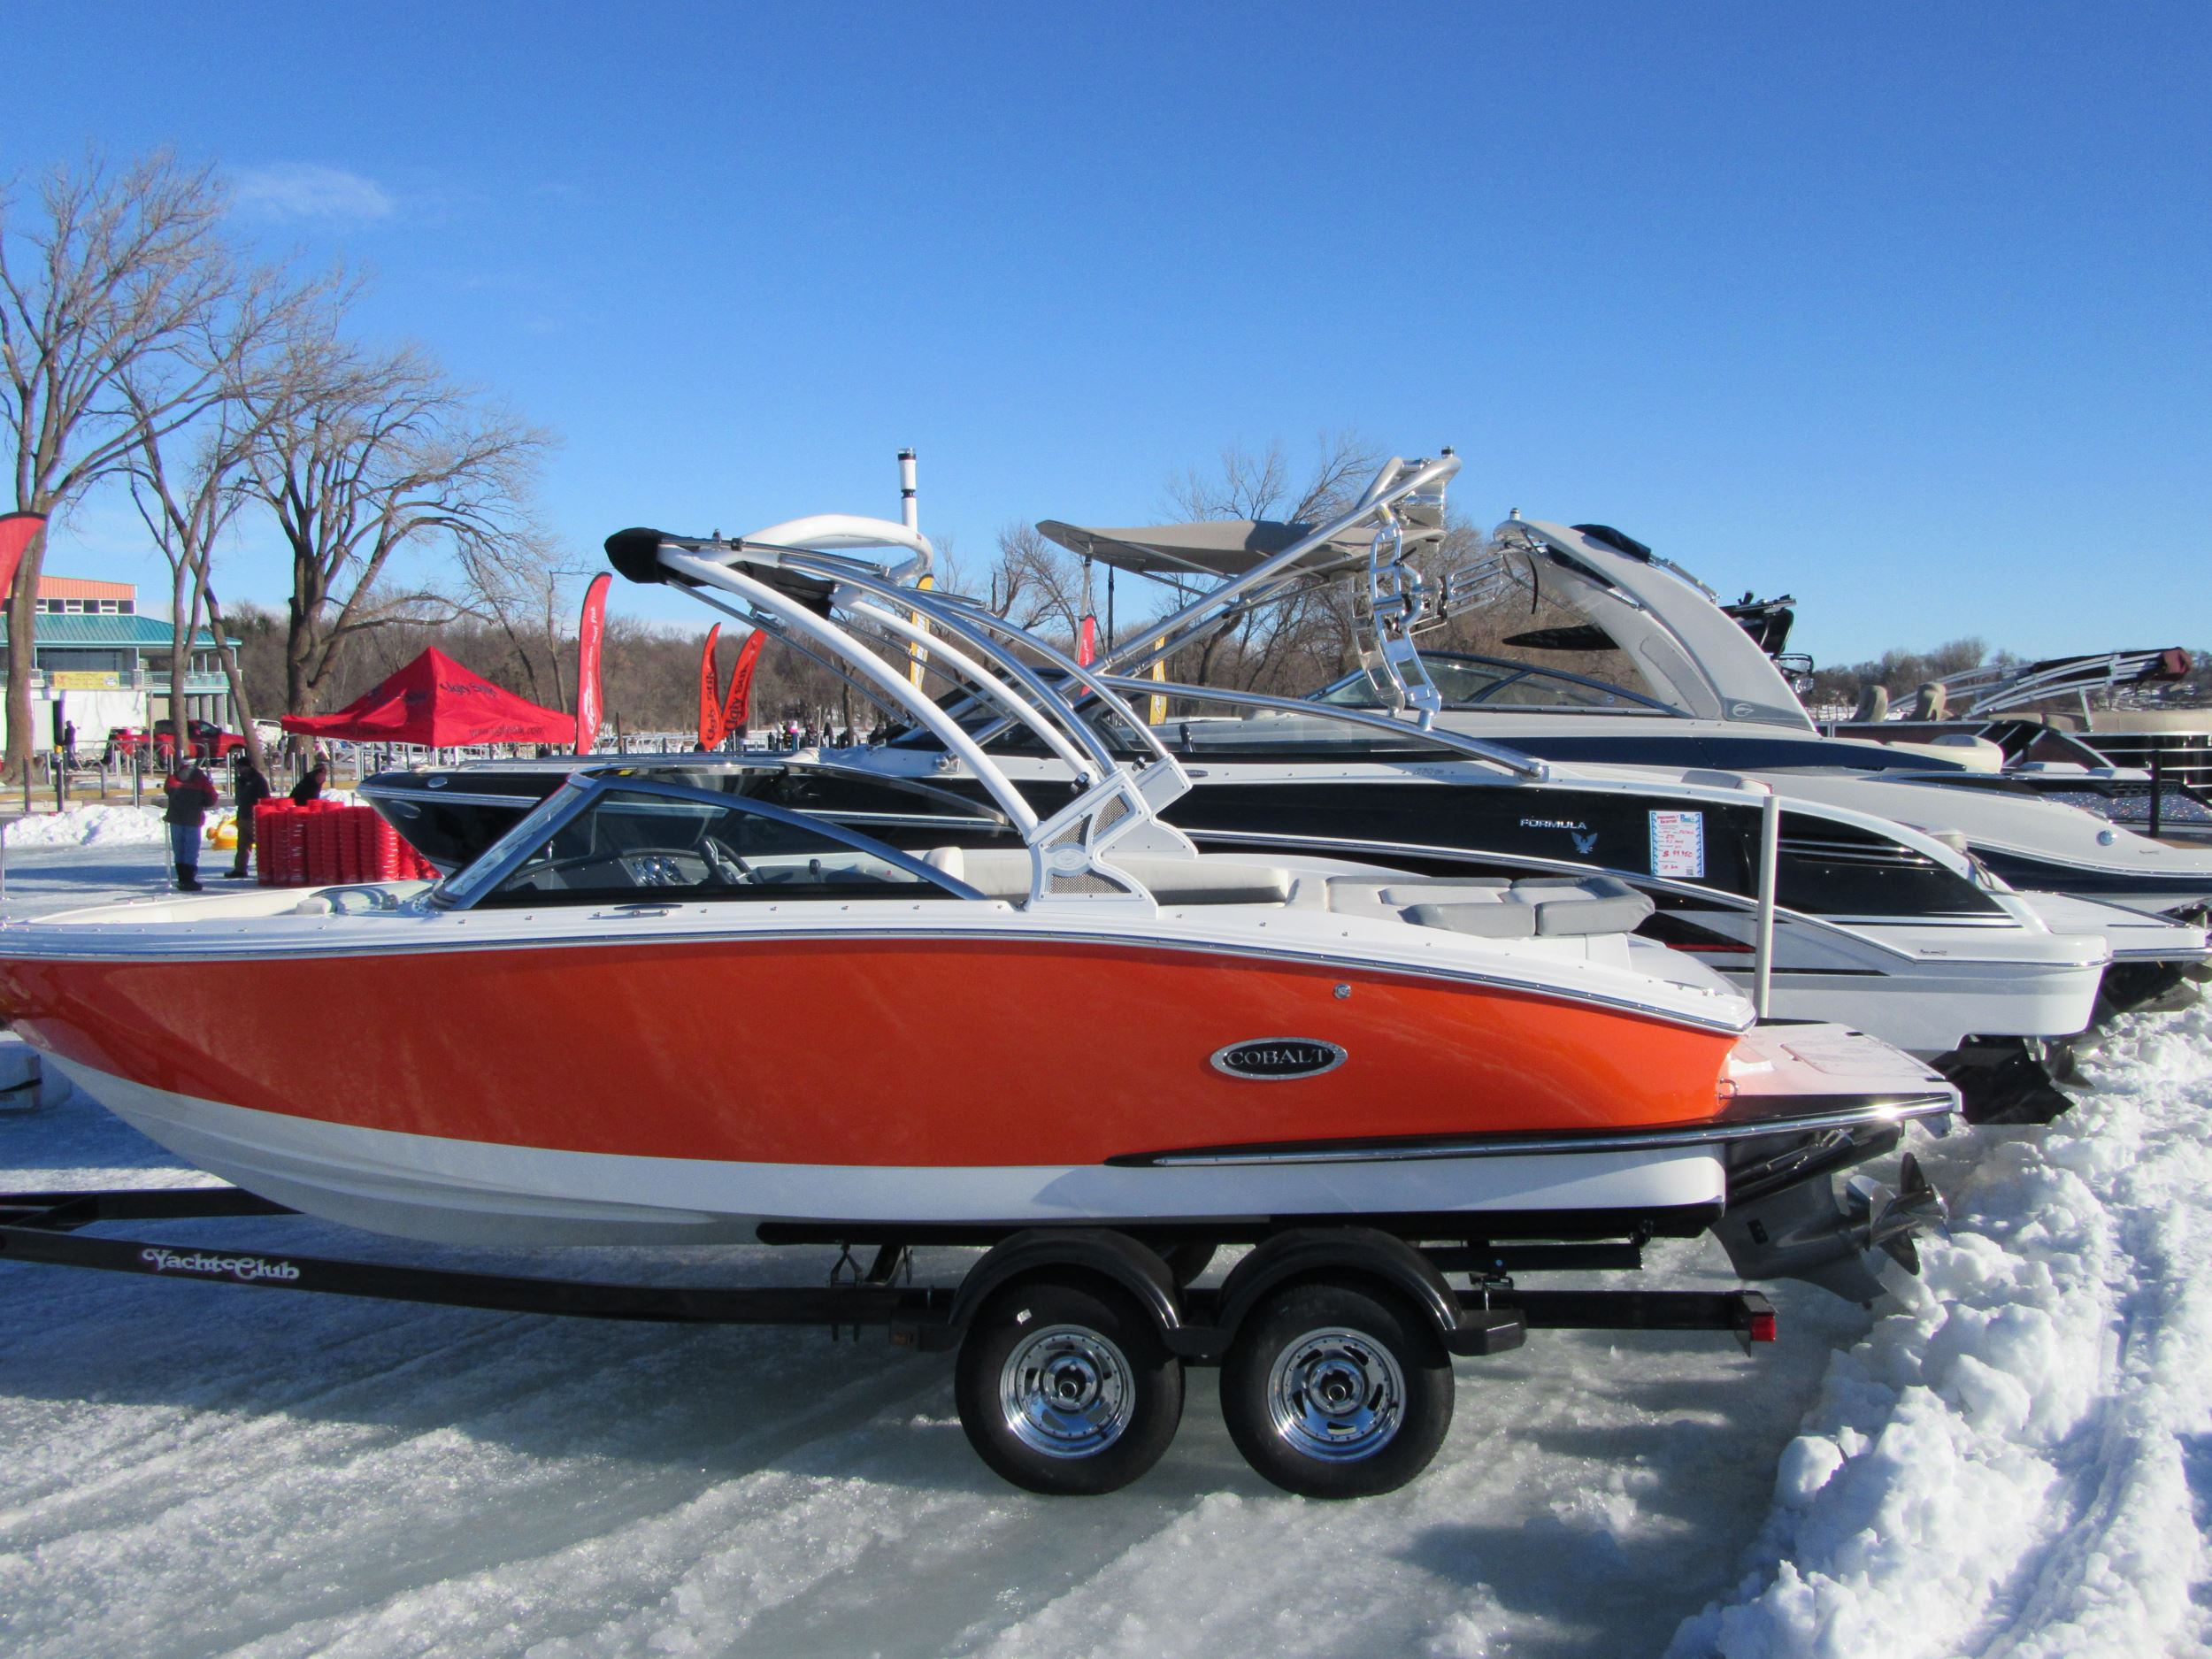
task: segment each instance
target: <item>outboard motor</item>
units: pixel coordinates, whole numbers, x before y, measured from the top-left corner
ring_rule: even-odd
[[[1877,1248],[1916,1275],[1920,1268],[1915,1239],[1923,1230],[1947,1227],[1948,1209],[1912,1155],[1903,1156],[1897,1190],[1855,1177],[1839,1195],[1825,1180],[1803,1181],[1743,1208],[1732,1208],[1714,1228],[1740,1274],[1747,1279],[1798,1278],[1861,1304],[1870,1304],[1884,1290],[1879,1279],[1862,1258]]]

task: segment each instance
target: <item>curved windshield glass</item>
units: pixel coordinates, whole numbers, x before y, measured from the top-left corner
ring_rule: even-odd
[[[544,836],[549,825],[572,809],[576,795],[592,787],[595,780],[587,774],[572,777],[512,825],[476,858],[445,879],[431,894],[432,901],[444,907],[460,907],[471,902],[519,849],[534,844]]]
[[[1525,664],[1477,657],[1425,653],[1420,659],[1448,708],[1540,708],[1669,711],[1665,705],[1630,689],[1580,676]],[[1346,677],[1315,695],[1311,700],[1344,707],[1375,708],[1386,705],[1363,670]]]
[[[543,818],[534,812],[541,841],[516,863],[511,854],[528,839],[513,832],[466,873],[493,883],[478,902],[484,908],[637,902],[643,900],[710,901],[959,897],[910,861],[846,841],[823,827],[742,804],[618,787],[607,789],[546,835]]]

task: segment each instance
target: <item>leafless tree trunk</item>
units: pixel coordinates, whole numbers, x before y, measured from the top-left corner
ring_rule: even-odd
[[[211,587],[205,592],[209,626],[252,765],[265,773],[267,758],[234,643],[228,634],[216,595]]]
[[[57,167],[40,179],[32,222],[21,224],[12,196],[0,196],[0,429],[12,443],[18,510],[50,513],[78,500],[88,487],[124,468],[142,434],[187,426],[223,393],[226,368],[204,352],[211,322],[232,291],[236,274],[219,228],[227,201],[211,168],[183,167],[164,152],[116,171],[96,154],[75,167]],[[34,750],[31,709],[35,595],[47,541],[42,531],[27,549],[9,598],[10,651],[7,678],[7,776],[19,777]],[[142,399],[124,396],[125,378],[136,378]]]

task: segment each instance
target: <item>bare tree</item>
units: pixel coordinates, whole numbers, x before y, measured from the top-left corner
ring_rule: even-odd
[[[227,200],[211,167],[184,167],[163,151],[114,171],[96,153],[74,167],[57,166],[38,180],[34,221],[19,226],[12,191],[0,196],[0,429],[12,442],[17,509],[50,514],[79,500],[88,488],[127,468],[142,436],[188,426],[224,395],[228,367],[206,351],[217,314],[234,290],[234,269],[219,229]],[[10,652],[7,674],[7,774],[19,777],[34,750],[31,707],[35,595],[47,540],[42,530],[27,549],[9,598]],[[136,382],[139,396],[125,395],[126,379]]]
[[[1190,519],[1256,519],[1316,525],[1348,508],[1382,462],[1377,447],[1354,432],[1318,434],[1311,467],[1301,473],[1277,439],[1256,454],[1238,445],[1225,446],[1212,472],[1189,468],[1169,480],[1166,493],[1171,507]],[[1352,618],[1344,595],[1333,590],[1305,589],[1247,613],[1232,626],[1209,634],[1187,657],[1184,674],[1194,683],[1211,684],[1221,675],[1245,689],[1294,687],[1342,663],[1349,649]]]
[[[1237,443],[1223,447],[1213,472],[1189,467],[1169,480],[1166,493],[1171,504],[1190,519],[1271,519],[1292,522],[1316,522],[1348,507],[1381,464],[1382,457],[1375,445],[1354,432],[1317,434],[1313,466],[1301,477],[1278,438],[1256,455]]]
[[[122,376],[122,391],[142,419],[127,472],[132,502],[169,567],[172,587],[169,709],[180,755],[188,752],[184,697],[195,637],[205,613],[254,765],[266,764],[250,698],[211,581],[215,546],[248,498],[244,485],[268,412],[280,407],[297,340],[319,326],[342,284],[336,276],[295,283],[273,269],[242,273],[213,320],[196,357],[221,372],[221,396],[204,403],[188,423],[171,426],[148,418],[161,381],[148,385],[136,371]]]
[[[165,441],[148,436],[130,474],[131,496],[142,519],[169,567],[172,593],[172,626],[169,654],[169,716],[179,759],[191,753],[185,699],[193,641],[210,597],[211,560],[213,544],[234,514],[240,500],[235,486],[242,456],[225,409],[214,420],[215,430],[202,434],[195,454],[180,472],[165,452]],[[255,764],[263,764],[255,739],[250,736]]]
[[[539,704],[567,711],[567,694],[561,672],[562,652],[557,648],[563,614],[570,602],[574,583],[588,572],[562,557],[559,549],[535,529],[524,529],[487,545],[465,543],[457,549],[465,584],[460,607],[496,626],[511,648],[527,682],[527,695]],[[549,672],[541,684],[534,648],[543,648]],[[537,637],[526,641],[526,632]]]
[[[1048,633],[1074,638],[1090,601],[1080,561],[1041,535],[1032,525],[1017,522],[1002,528],[996,538],[996,555],[988,573],[990,611],[1025,630],[1044,627]]]
[[[265,413],[251,465],[252,490],[273,511],[292,557],[293,578],[287,619],[286,711],[309,713],[355,637],[403,618],[419,621],[457,616],[509,591],[543,544],[529,520],[528,498],[550,435],[458,387],[418,348],[370,354],[332,334],[297,348],[279,402]],[[432,578],[411,583],[395,560],[403,550],[443,552],[463,591],[457,595]]]

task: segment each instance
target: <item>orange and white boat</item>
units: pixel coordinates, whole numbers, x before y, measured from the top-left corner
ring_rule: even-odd
[[[1941,1124],[1957,1094],[1932,1071],[1882,1043],[1836,1025],[1755,1024],[1750,1002],[1695,961],[1632,935],[1650,901],[1609,879],[1425,880],[1321,859],[1258,862],[1202,856],[1156,815],[1188,779],[1092,672],[958,599],[905,585],[931,557],[926,539],[902,526],[832,515],[732,542],[625,531],[608,548],[626,575],[682,583],[717,607],[841,663],[956,753],[1019,833],[1019,849],[902,853],[847,827],[743,796],[600,765],[576,775],[469,867],[443,881],[136,902],[0,926],[0,1010],[83,1090],[192,1164],[299,1210],[412,1238],[498,1242],[987,1241],[1038,1225],[1106,1225],[1159,1241],[1251,1240],[1312,1221],[1354,1219],[1415,1240],[1609,1240],[1718,1231],[1747,1276],[1794,1272],[1857,1297],[1874,1291],[1861,1251],[1908,1238],[1933,1202],[1839,1202],[1831,1178],[1895,1147],[1911,1119]],[[1079,781],[1070,804],[1042,822],[989,757],[868,641],[915,644],[1026,727]],[[1122,763],[1034,664],[1098,696],[1148,749],[1142,764]],[[268,1032],[338,1026],[343,1059],[308,1075]],[[861,547],[898,549],[903,567],[852,556]]]

